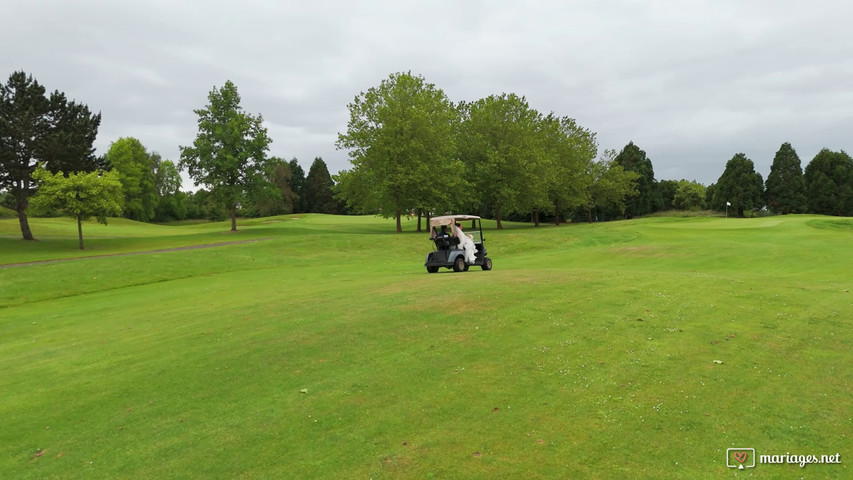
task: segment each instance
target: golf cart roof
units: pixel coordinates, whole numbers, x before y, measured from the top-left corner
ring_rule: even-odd
[[[458,221],[472,220],[476,220],[481,218],[479,216],[469,215],[447,215],[445,216],[432,217],[430,220],[430,225],[433,227],[444,225],[449,225]]]

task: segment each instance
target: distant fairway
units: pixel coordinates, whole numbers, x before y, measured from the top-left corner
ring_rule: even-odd
[[[841,465],[761,465],[741,473],[759,478],[851,478],[853,421],[853,219],[794,215],[756,219],[664,218],[538,228],[513,223],[500,232],[484,221],[493,271],[427,274],[422,264],[430,246],[425,233],[393,233],[393,219],[305,215],[243,221],[233,234],[224,223],[177,226],[145,225],[122,220],[83,226],[87,251],[76,250],[76,225],[68,219],[31,219],[37,242],[21,242],[16,218],[0,221],[0,265],[231,242],[250,242],[214,247],[0,268],[0,479],[131,479],[154,478],[327,479],[734,478],[737,472],[725,466],[727,448],[752,447],[759,454],[841,454]]]

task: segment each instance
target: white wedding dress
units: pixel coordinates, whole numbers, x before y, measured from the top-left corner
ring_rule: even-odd
[[[469,264],[473,264],[476,260],[476,247],[471,236],[465,234],[461,230],[457,230],[458,237],[460,240],[459,248],[463,250],[464,254],[465,262]]]

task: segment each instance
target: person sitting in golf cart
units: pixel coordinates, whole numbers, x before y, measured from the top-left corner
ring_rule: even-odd
[[[447,225],[440,225],[440,231],[437,233],[434,226],[431,230],[431,240],[435,241],[436,247],[440,250],[445,250],[453,247],[459,244],[459,241],[454,237],[449,234],[447,230]]]

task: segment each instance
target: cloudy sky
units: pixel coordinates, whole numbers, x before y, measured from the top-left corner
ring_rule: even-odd
[[[306,171],[315,157],[323,157],[332,172],[349,167],[347,153],[334,148],[338,133],[346,130],[349,101],[395,72],[411,71],[444,90],[452,101],[473,100],[504,92],[522,95],[540,112],[569,116],[597,134],[601,149],[621,149],[631,140],[647,152],[658,179],[686,179],[713,184],[735,152],[745,152],[766,179],[775,151],[786,141],[795,146],[804,167],[821,148],[853,150],[853,2],[822,0],[699,0],[429,1],[117,0],[93,1],[6,0],[2,9],[5,19],[0,35],[0,73],[4,82],[13,71],[26,70],[49,90],[59,90],[104,115],[96,146],[103,154],[118,137],[135,136],[149,149],[177,162],[180,145],[190,145],[197,132],[195,109],[205,107],[208,92],[230,80],[237,84],[245,111],[263,115],[273,142],[270,154],[290,159],[296,157]]]

